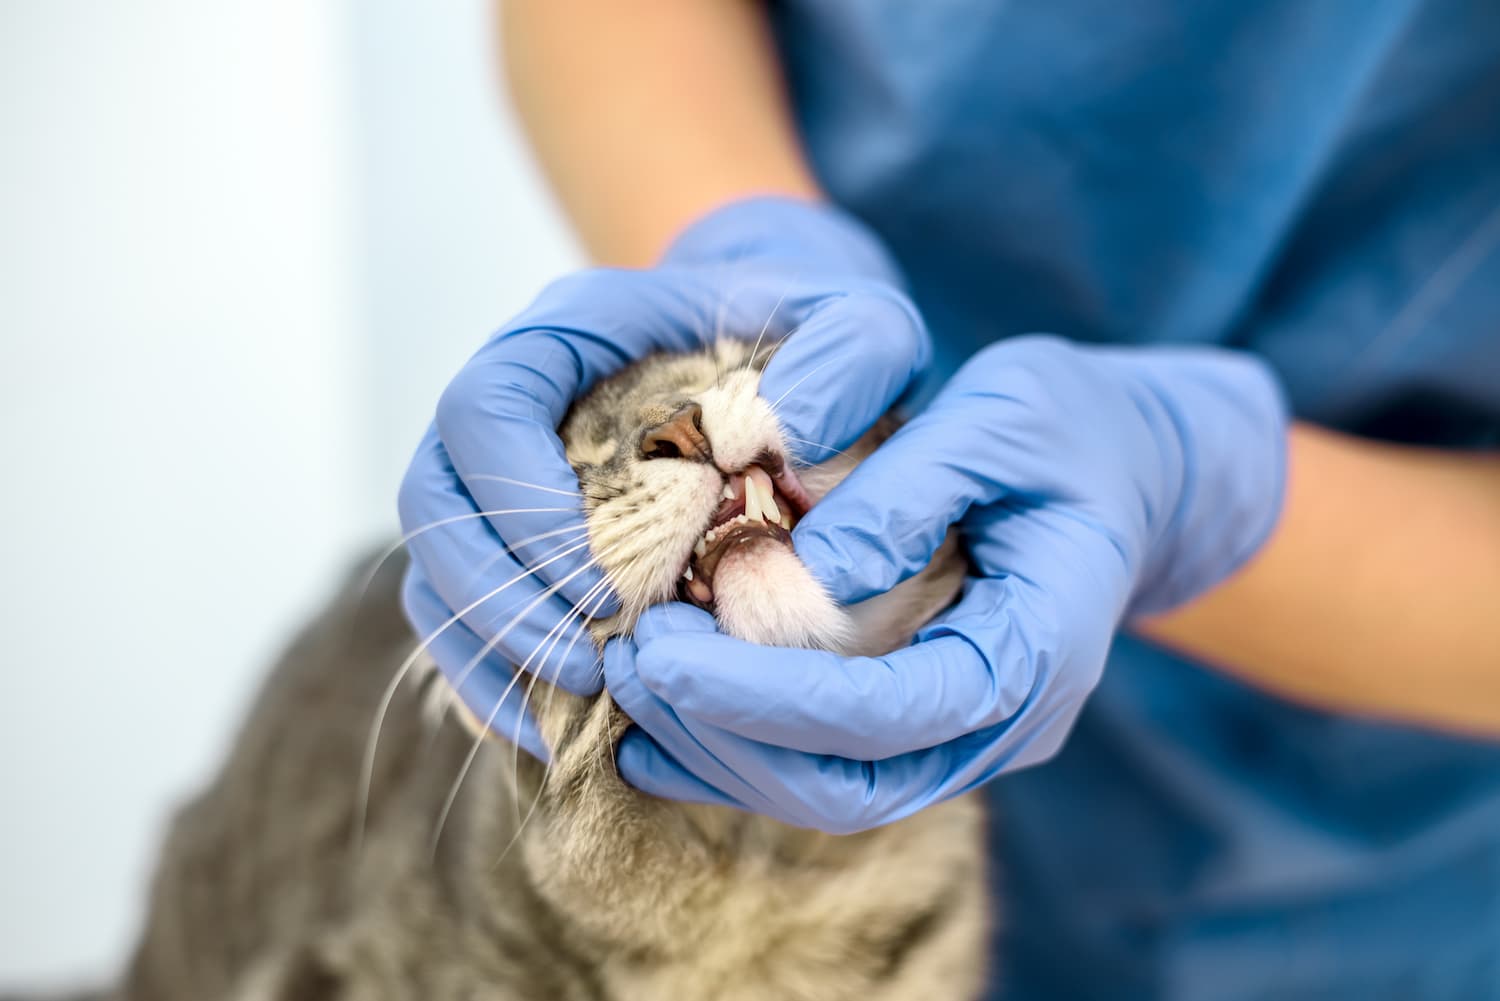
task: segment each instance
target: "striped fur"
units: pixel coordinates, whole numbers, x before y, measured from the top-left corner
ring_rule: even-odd
[[[378,745],[361,853],[351,858],[362,752],[383,688],[414,643],[399,608],[400,565],[382,567],[366,595],[351,585],[294,643],[271,675],[216,782],[176,817],[155,882],[146,931],[115,1001],[429,1001],[549,999],[556,1001],[763,1001],[767,999],[959,1001],[976,997],[984,979],[988,915],[980,809],[971,799],[953,801],[876,831],[841,837],[794,829],[734,810],[658,802],[627,787],[614,771],[612,748],[629,722],[606,696],[586,700],[539,686],[532,702],[555,759],[552,771],[498,741],[483,746],[431,857],[431,828],[472,741],[465,724],[421,711],[431,692],[415,681],[398,689]],[[689,490],[660,477],[644,485],[632,456],[643,399],[705,392],[746,359],[748,348],[722,345],[699,356],[650,359],[601,385],[577,407],[563,430],[586,490],[596,551],[620,521],[598,498]],[[889,594],[850,609],[828,609],[848,630],[837,646],[859,652],[888,651],[951,599],[962,578],[962,559],[951,541],[929,569]],[[595,625],[596,636],[625,631],[643,606],[667,597],[680,565],[605,567],[632,596],[620,617]],[[780,434],[756,409],[753,378],[746,378],[703,423]],[[878,433],[823,469],[803,472],[811,493],[821,495],[875,444]],[[792,582],[804,605],[816,583]],[[663,538],[663,549],[677,552],[681,539]]]

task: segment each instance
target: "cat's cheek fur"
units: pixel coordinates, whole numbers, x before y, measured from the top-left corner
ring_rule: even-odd
[[[764,645],[823,649],[840,652],[849,648],[853,626],[847,613],[833,601],[790,548],[773,539],[765,539],[725,554],[714,574],[715,615],[722,631],[743,640]]]

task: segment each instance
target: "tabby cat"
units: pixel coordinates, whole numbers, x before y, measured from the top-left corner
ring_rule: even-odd
[[[612,751],[629,722],[606,694],[586,699],[538,684],[529,701],[552,757],[550,768],[498,740],[485,740],[450,811],[444,801],[482,728],[463,711],[433,712],[454,701],[440,675],[430,669],[401,683],[385,712],[366,792],[359,779],[374,718],[394,671],[416,646],[399,606],[400,565],[389,560],[367,589],[351,585],[297,640],[269,679],[216,782],[177,817],[158,870],[146,930],[116,1001],[530,1001],[769,1001],[960,1001],[976,997],[984,980],[988,916],[981,809],[973,799],[954,800],[878,830],[843,837],[802,830],[732,809],[658,801],[628,787],[616,773]],[[879,655],[897,647],[957,594],[963,561],[951,538],[927,570],[886,594],[849,608],[836,607],[795,556],[788,533],[795,521],[890,431],[885,424],[823,466],[794,469],[772,408],[755,394],[766,352],[724,339],[693,354],[655,355],[598,384],[576,404],[560,431],[582,487],[591,548],[621,600],[617,615],[590,622],[596,640],[627,633],[646,606],[677,598],[711,610],[725,632],[756,642]]]

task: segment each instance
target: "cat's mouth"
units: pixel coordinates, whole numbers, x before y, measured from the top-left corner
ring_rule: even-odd
[[[712,612],[714,602],[714,575],[723,559],[734,551],[773,541],[790,549],[792,545],[790,531],[811,506],[810,498],[790,468],[780,456],[768,453],[740,473],[731,474],[724,485],[720,504],[703,536],[697,542],[678,583],[681,598]]]

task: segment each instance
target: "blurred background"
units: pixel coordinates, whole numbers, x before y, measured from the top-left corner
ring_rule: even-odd
[[[394,536],[396,483],[446,380],[490,331],[581,258],[531,164],[503,96],[488,0],[0,0],[0,516],[0,623],[7,648],[0,687],[0,984],[39,983],[110,975],[123,962],[140,918],[154,853],[170,810],[213,772],[268,662],[369,543]]]

